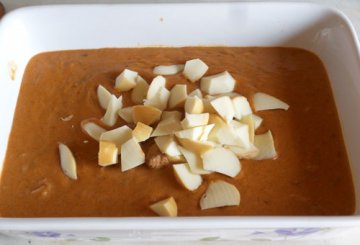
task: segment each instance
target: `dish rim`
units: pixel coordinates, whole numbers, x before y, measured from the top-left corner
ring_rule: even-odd
[[[216,229],[220,226],[224,229],[276,227],[345,227],[360,226],[360,215],[353,214],[344,216],[206,216],[169,218],[165,217],[115,217],[107,218],[89,217],[83,218],[79,217],[29,218],[0,218],[0,230],[15,230],[44,229],[69,230],[69,222],[72,230],[106,230],[112,229],[121,230],[145,230],[162,229],[166,230],[191,229],[199,230],[208,229]],[[254,5],[296,5],[320,7],[337,15],[345,22],[351,34],[351,38],[355,45],[358,57],[360,53],[360,46],[358,36],[353,25],[347,16],[338,9],[317,3],[305,2],[258,1],[258,2],[245,1],[247,2],[215,2],[183,3],[179,2],[173,3],[168,3],[160,2],[155,4],[159,6],[162,5],[201,5],[205,4],[216,5],[245,5],[249,4]],[[109,6],[130,6],[155,5],[152,3],[142,3],[136,4],[132,3],[118,4],[120,3],[106,4],[58,4],[34,6],[29,6],[9,11],[0,21],[0,25],[11,16],[26,11],[33,9],[45,9],[49,8],[53,9],[66,8],[92,8]]]

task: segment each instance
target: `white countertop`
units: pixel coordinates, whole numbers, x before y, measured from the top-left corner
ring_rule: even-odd
[[[2,0],[7,12],[20,7],[33,5],[56,4],[85,3],[138,3],[151,2],[155,3],[162,2],[182,2],[177,0],[167,0],[169,1],[157,0],[153,1],[139,0],[132,1],[128,0],[108,0],[104,1],[98,0],[24,0]],[[351,245],[356,245],[360,244],[360,227],[359,227],[338,236],[337,238],[329,240],[305,241],[274,241],[270,244],[293,245],[301,244],[306,245],[344,245],[342,244]],[[359,36],[360,36],[360,0],[310,0],[301,2],[314,2],[335,7],[344,12],[351,20]],[[99,244],[98,242],[65,241],[55,241],[31,240],[6,236],[0,234],[0,244],[5,244],[18,245],[22,244],[43,245],[68,245],[91,244]],[[263,244],[267,244],[270,242],[256,241],[249,242],[242,242],[240,243],[246,245]],[[209,242],[189,242],[185,244],[209,244]],[[100,244],[110,244],[108,245],[119,244],[115,242],[101,242]],[[213,0],[209,0],[207,1],[196,1],[199,2],[220,2]],[[239,244],[239,242],[225,242],[228,244]],[[223,244],[224,242],[213,242],[210,244]],[[170,244],[183,244],[180,242],[173,242]],[[168,244],[166,243],[160,243],[148,243],[151,244]],[[188,0],[183,2],[193,2]],[[139,244],[134,242],[130,244]]]

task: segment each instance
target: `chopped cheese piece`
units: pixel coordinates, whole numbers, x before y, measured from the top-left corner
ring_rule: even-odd
[[[150,138],[151,134],[153,130],[153,128],[147,125],[140,122],[139,121],[136,125],[136,126],[132,132],[132,136],[138,141],[136,142],[141,142],[145,141]]]
[[[141,122],[147,125],[151,125],[159,121],[162,113],[158,108],[150,106],[140,105],[135,105],[137,106],[133,106],[133,121],[134,123]]]
[[[125,92],[130,90],[136,86],[136,79],[138,75],[138,73],[134,71],[128,69],[124,69],[122,73],[116,78],[115,85],[115,89],[119,91],[120,92]]]
[[[118,163],[118,149],[116,145],[112,142],[102,141],[100,141],[99,147],[98,160],[98,164],[101,166],[107,166],[112,165]]]
[[[150,206],[150,209],[160,216],[176,217],[177,215],[178,210],[177,209],[177,205],[174,198],[173,197],[169,197],[169,198],[163,200],[155,203]]]
[[[194,59],[192,60],[188,60],[185,64],[185,66],[183,72],[184,76],[192,82],[196,82],[198,80],[205,74],[208,69],[208,67],[202,60],[198,59]]]

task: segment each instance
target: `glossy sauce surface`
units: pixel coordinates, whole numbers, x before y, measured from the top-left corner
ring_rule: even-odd
[[[354,191],[350,169],[341,133],[338,117],[326,72],[321,62],[315,55],[304,50],[288,48],[189,47],[191,48],[178,48],[105,49],[65,51],[46,53],[35,56],[27,66],[19,97],[0,184],[0,215],[4,217],[43,217],[154,216],[148,205],[171,195],[177,200],[179,216],[236,215],[337,215],[352,214],[355,208]],[[233,179],[219,174],[203,175],[203,185],[194,192],[186,191],[175,179],[171,166],[158,170],[149,169],[145,164],[122,174],[119,164],[104,168],[97,165],[98,143],[83,133],[80,127],[81,120],[92,118],[101,118],[105,112],[97,102],[96,87],[101,84],[114,94],[121,95],[113,88],[116,76],[125,68],[135,70],[150,83],[153,77],[152,68],[157,65],[180,64],[192,58],[200,58],[209,65],[208,75],[228,70],[237,81],[236,91],[251,100],[255,92],[266,92],[290,104],[289,111],[278,110],[257,112],[264,120],[262,126],[255,132],[259,134],[271,129],[278,154],[278,159],[261,161],[241,160],[242,172]],[[199,200],[212,179],[222,179],[236,185],[242,195],[240,207],[227,207],[200,211]],[[71,180],[62,173],[59,162],[58,141],[67,144],[73,152],[77,161],[78,181]],[[175,83],[186,83],[190,92],[200,84],[189,83],[182,74],[167,76],[167,86],[169,90]],[[128,93],[124,93],[124,106],[132,105]],[[121,126],[125,122],[119,119],[115,127]],[[62,120],[72,114],[70,121]],[[148,148],[148,143],[143,145],[144,149]]]

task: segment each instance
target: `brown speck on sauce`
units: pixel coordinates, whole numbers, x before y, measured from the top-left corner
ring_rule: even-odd
[[[353,214],[355,208],[354,187],[335,105],[326,72],[320,59],[312,53],[301,49],[272,47],[268,48],[212,47],[188,47],[184,48],[130,48],[62,51],[39,54],[32,58],[26,69],[21,88],[0,182],[0,214],[4,217],[95,217],[154,216],[147,204],[171,195],[176,199],[180,216],[259,215],[344,215]],[[98,143],[83,133],[80,126],[81,121],[91,118],[101,118],[105,112],[97,103],[96,88],[100,83],[118,96],[113,88],[115,78],[126,67],[136,71],[149,82],[155,77],[152,71],[155,64],[181,64],[192,58],[201,58],[209,67],[206,76],[228,70],[237,81],[235,90],[252,101],[252,95],[258,91],[270,94],[288,103],[291,107],[289,111],[276,110],[256,112],[264,121],[257,134],[271,129],[279,157],[275,160],[241,160],[242,172],[233,179],[219,174],[203,175],[204,184],[192,192],[186,190],[176,182],[171,165],[157,170],[150,169],[145,164],[126,172],[121,172],[119,164],[100,169],[97,163]],[[200,210],[199,201],[210,181],[220,179],[233,184],[241,191],[241,206]],[[78,175],[82,177],[73,182],[61,172],[57,147],[57,142],[68,142],[76,157]],[[190,92],[198,87],[199,83],[190,83],[181,75],[166,76],[168,90],[176,83],[186,83]],[[73,127],[59,119],[70,112],[75,116],[71,120]],[[132,105],[129,94],[123,93],[124,105]],[[47,189],[37,182],[40,178],[46,178],[46,183],[51,183]],[[29,188],[36,193],[43,192],[46,198],[29,192]],[[145,153],[151,144],[141,143]],[[123,121],[119,120],[114,128],[124,125]]]

